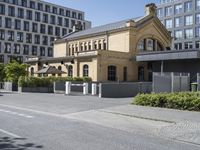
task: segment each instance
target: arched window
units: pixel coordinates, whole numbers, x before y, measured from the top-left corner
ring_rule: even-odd
[[[73,77],[73,66],[71,65],[69,66],[68,67],[68,75],[69,77]]]
[[[102,48],[102,44],[100,40],[98,43],[98,49],[101,50]]]
[[[84,65],[83,68],[83,77],[88,77],[89,75],[89,66],[88,65]]]
[[[31,67],[31,76],[34,76],[34,69],[35,68]]]
[[[116,81],[116,77],[117,67],[115,66],[108,66],[108,81]]]
[[[58,70],[62,71],[62,66],[58,66]],[[58,76],[61,76],[61,74],[58,74]]]

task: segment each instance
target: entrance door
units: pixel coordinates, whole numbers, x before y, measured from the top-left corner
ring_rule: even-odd
[[[145,67],[141,66],[139,67],[138,68],[138,80],[140,81],[144,81],[144,68]]]

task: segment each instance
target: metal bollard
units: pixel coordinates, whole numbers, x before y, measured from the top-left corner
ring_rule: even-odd
[[[84,83],[83,86],[83,94],[86,95],[88,94],[88,83]]]
[[[66,89],[65,94],[68,95],[71,93],[71,82],[66,82],[65,87],[66,87],[65,91]]]
[[[93,83],[92,86],[92,95],[96,95],[97,93],[97,84]]]

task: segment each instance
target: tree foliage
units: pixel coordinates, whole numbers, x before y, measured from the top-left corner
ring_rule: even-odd
[[[5,65],[5,80],[8,81],[15,83],[18,83],[18,80],[20,76],[26,76],[28,72],[27,73],[27,69],[28,65],[26,64],[21,64],[16,61],[13,61]]]
[[[2,63],[0,63],[0,82],[4,81],[5,77],[5,65]]]

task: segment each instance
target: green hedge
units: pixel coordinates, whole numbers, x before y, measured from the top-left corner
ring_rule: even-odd
[[[91,80],[91,78],[87,77],[80,78],[76,77],[77,78],[65,77],[45,77],[41,78],[37,77],[29,77],[21,76],[18,81],[18,86],[21,87],[46,87],[53,86],[53,83],[56,82],[62,82],[71,81],[75,81],[90,82]]]
[[[181,92],[179,93],[166,93],[154,94],[156,93],[148,94],[140,94],[135,97],[132,103],[132,104],[144,106],[159,107],[167,108],[184,110],[188,110],[192,111],[192,110],[196,111],[200,111],[200,92]]]

